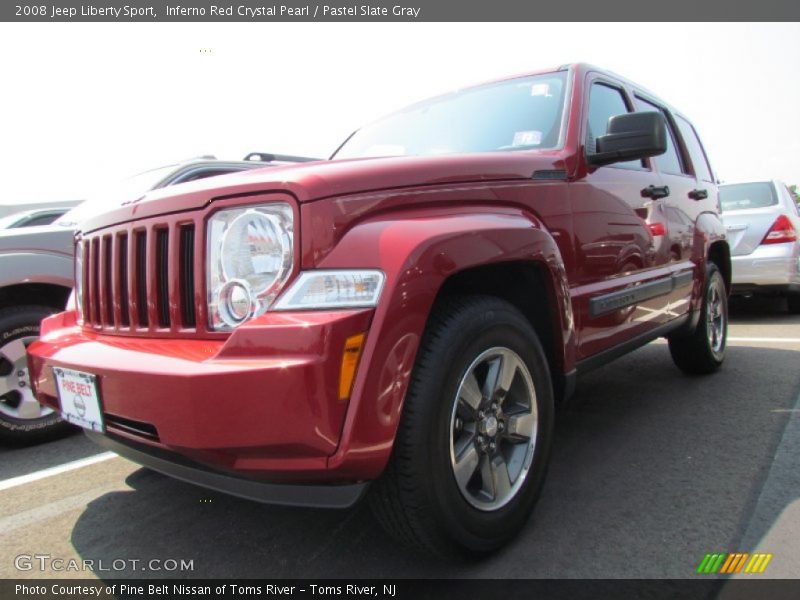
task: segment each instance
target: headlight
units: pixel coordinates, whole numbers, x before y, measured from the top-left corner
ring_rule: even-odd
[[[207,232],[208,267],[207,278],[207,299],[209,310],[209,326],[216,330],[232,329],[247,320],[264,313],[285,283],[292,270],[293,252],[293,215],[290,205],[283,203],[224,210],[215,213],[209,221]]]
[[[83,274],[84,270],[83,268],[84,254],[82,241],[77,241],[75,249],[75,259],[74,264],[75,270],[74,277],[75,283],[73,291],[75,307],[77,311],[77,320],[78,324],[83,324],[84,317],[83,314]]]
[[[274,306],[274,310],[291,310],[372,307],[377,304],[385,278],[384,272],[377,270],[318,270],[302,272]]]

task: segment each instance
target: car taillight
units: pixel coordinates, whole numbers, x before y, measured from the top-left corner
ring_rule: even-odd
[[[793,242],[797,240],[797,233],[792,223],[786,215],[780,215],[773,224],[760,244],[772,244],[789,242]]]

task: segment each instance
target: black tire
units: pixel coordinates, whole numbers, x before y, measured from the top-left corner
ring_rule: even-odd
[[[512,305],[500,299],[484,296],[463,296],[440,302],[432,312],[419,349],[389,465],[370,491],[370,503],[374,513],[386,530],[404,543],[446,559],[489,553],[506,544],[523,528],[537,499],[545,477],[552,438],[553,418],[553,392],[547,360],[536,334],[527,319]],[[452,428],[459,401],[456,396],[475,359],[500,348],[510,350],[519,369],[514,371],[514,387],[518,385],[525,367],[530,375],[525,379],[535,392],[529,410],[535,405],[538,420],[525,446],[530,466],[506,504],[492,510],[480,510],[471,504],[457,482],[451,457],[451,445],[456,434]],[[503,435],[510,436],[511,426],[505,434],[491,433],[496,459],[503,451]],[[511,400],[499,400],[497,405],[508,404]],[[502,415],[503,419],[512,419],[511,413]],[[511,391],[498,397],[511,398]]]
[[[3,406],[0,406],[0,442],[9,445],[19,446],[36,444],[52,440],[71,432],[73,428],[65,422],[54,412],[35,418],[21,418],[12,414],[20,398],[18,390],[12,389],[18,380],[28,380],[26,363],[24,367],[25,375],[19,378],[16,372],[20,367],[18,362],[16,369],[3,352],[4,347],[10,355],[16,356],[20,341],[26,341],[39,336],[41,320],[57,311],[50,307],[35,305],[0,308],[0,381]]]
[[[727,292],[722,274],[714,263],[708,262],[706,268],[706,272],[700,318],[697,326],[692,334],[668,337],[670,353],[674,362],[684,373],[692,375],[702,375],[709,374],[717,370],[723,362],[726,348],[728,321],[728,303]],[[714,317],[710,313],[710,307],[718,307],[719,315],[715,312]],[[715,322],[721,317],[721,326],[717,328]],[[715,326],[710,328],[709,323]]]
[[[800,314],[800,294],[789,294],[787,297],[787,305],[789,314]]]

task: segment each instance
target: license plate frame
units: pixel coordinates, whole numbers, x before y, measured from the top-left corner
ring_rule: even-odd
[[[59,414],[68,422],[89,430],[102,433],[105,431],[105,426],[96,375],[77,370],[58,367],[53,367],[57,392],[61,409]]]

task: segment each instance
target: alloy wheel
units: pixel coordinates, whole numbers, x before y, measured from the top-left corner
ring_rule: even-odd
[[[53,413],[52,409],[40,405],[34,396],[31,388],[26,355],[26,346],[36,339],[36,336],[29,336],[12,340],[0,347],[0,413],[6,416],[21,420],[35,420]]]
[[[707,294],[706,307],[706,329],[710,348],[715,357],[719,358],[723,352],[725,344],[726,332],[726,320],[724,294],[719,288],[723,285],[719,277],[715,277],[709,286]]]
[[[460,492],[467,502],[479,510],[488,511],[498,510],[510,502],[520,490],[528,474],[533,459],[538,429],[538,416],[535,390],[530,372],[522,359],[514,351],[504,347],[495,347],[482,352],[469,366],[459,385],[450,420],[450,454],[453,473]]]

